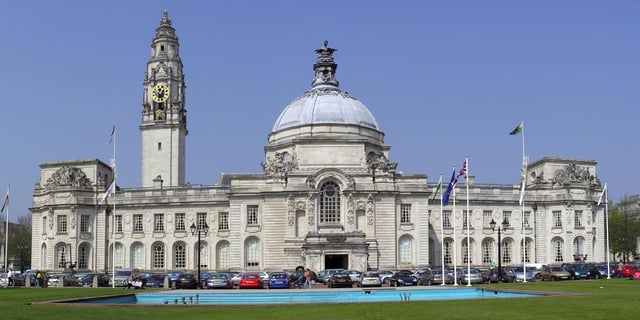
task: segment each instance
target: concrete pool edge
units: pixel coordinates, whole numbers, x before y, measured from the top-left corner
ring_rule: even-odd
[[[557,292],[481,287],[438,287],[434,286],[429,288],[422,287],[414,288],[410,287],[392,288],[316,289],[287,289],[269,290],[259,289],[253,290],[249,289],[245,290],[166,290],[147,292],[126,292],[128,293],[59,300],[36,302],[31,304],[38,305],[79,306],[95,307],[101,306],[138,307],[160,306],[205,307],[262,306],[283,306],[283,304],[267,304],[263,303],[249,304],[237,303],[239,304],[221,304],[193,303],[193,300],[186,304],[184,299],[179,303],[131,303],[122,302],[124,303],[91,303],[91,301],[110,299],[136,300],[138,295],[151,294],[173,296],[177,294],[183,294],[185,297],[191,295],[222,294],[229,295],[253,293],[274,293],[297,292],[301,293],[306,292],[362,292],[367,294],[367,291],[394,291],[399,293],[417,290],[452,290],[471,289],[477,292],[498,294],[500,293],[523,294],[523,297],[508,297],[509,299],[516,298],[548,297],[561,296],[580,296],[591,295],[591,293]],[[353,302],[318,302],[296,303],[296,305],[323,304],[382,303],[396,303],[399,301],[390,301],[360,302],[357,301]],[[416,302],[443,301],[445,300],[413,300],[400,302]],[[447,301],[473,300],[475,299],[460,298],[462,299],[448,299]]]

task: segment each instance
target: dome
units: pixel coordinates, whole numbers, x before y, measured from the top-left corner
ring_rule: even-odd
[[[318,56],[314,65],[315,77],[312,83],[312,90],[308,91],[302,96],[297,98],[288,105],[280,115],[273,126],[272,133],[294,127],[317,124],[341,124],[362,126],[379,131],[377,122],[372,114],[362,102],[339,89],[339,84],[335,77],[337,66],[333,58],[333,53],[336,49],[326,47],[328,44],[326,40],[323,48],[315,50]]]

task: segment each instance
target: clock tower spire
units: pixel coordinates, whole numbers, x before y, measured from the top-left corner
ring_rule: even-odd
[[[183,65],[179,55],[179,42],[166,9],[161,20],[151,44],[151,56],[147,63],[143,86],[142,121],[140,127],[142,138],[142,179],[141,183],[142,187],[154,187],[154,181],[162,180],[164,186],[182,186],[185,182],[185,138],[188,133],[185,103],[185,94],[186,88],[183,71]]]

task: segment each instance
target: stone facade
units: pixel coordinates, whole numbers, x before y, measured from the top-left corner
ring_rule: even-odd
[[[121,267],[157,271],[198,269],[198,255],[202,270],[294,270],[298,265],[320,270],[327,268],[372,269],[414,269],[423,265],[459,264],[488,265],[497,259],[497,233],[490,228],[490,222],[508,220],[510,225],[502,232],[502,263],[550,263],[585,258],[590,261],[605,261],[604,209],[595,205],[601,190],[594,161],[545,157],[527,166],[525,202],[520,206],[520,185],[476,184],[472,175],[457,186],[455,196],[446,207],[441,207],[439,196],[432,200],[435,185],[426,183],[426,174],[400,174],[374,117],[357,99],[341,91],[335,73],[334,50],[326,43],[318,50],[311,90],[294,100],[281,114],[268,137],[261,173],[221,175],[216,185],[194,186],[184,183],[186,124],[185,87],[177,37],[166,12],[152,42],[152,54],[145,73],[142,123],[142,179],[140,188],[120,188],[103,203],[103,195],[115,178],[115,169],[98,160],[53,162],[41,164],[41,177],[34,190],[32,268],[60,271],[72,264],[79,270],[105,271]],[[190,231],[191,226],[209,229],[198,244],[198,236]],[[168,97],[158,96],[159,84],[168,86]],[[525,237],[526,251],[520,245]]]

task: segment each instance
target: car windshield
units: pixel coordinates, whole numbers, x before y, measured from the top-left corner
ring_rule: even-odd
[[[564,271],[564,269],[562,267],[558,266],[554,267],[549,268],[552,269],[550,270],[556,272],[560,271]]]
[[[277,274],[273,274],[272,273],[271,278],[276,279],[283,279],[287,278],[287,274],[281,273],[275,273]]]
[[[411,273],[407,272],[399,272],[395,275],[400,276],[407,277],[412,275]]]
[[[334,273],[334,278],[349,278],[349,275],[344,273],[336,273],[335,275]]]
[[[379,274],[377,273],[372,272],[368,272],[364,274],[364,277],[379,277]]]

